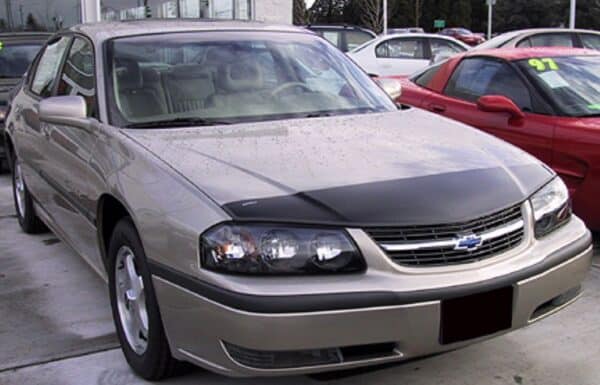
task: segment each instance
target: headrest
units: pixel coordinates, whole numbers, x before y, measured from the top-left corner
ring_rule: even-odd
[[[172,68],[169,72],[165,73],[166,84],[173,98],[182,97],[188,98],[192,95],[196,98],[205,98],[215,93],[215,89],[211,73],[207,72],[200,66],[195,64],[193,65],[179,65]]]
[[[257,90],[263,88],[263,76],[262,71],[258,63],[253,60],[244,60],[226,65],[224,69],[220,73],[221,84],[227,91],[237,92],[253,90]]]
[[[160,82],[160,74],[157,69],[153,68],[143,68],[142,70],[141,68],[143,83],[143,85],[154,84]]]
[[[117,64],[118,67],[117,72],[117,77],[120,90],[124,90],[139,89],[143,87],[143,77],[138,62],[134,60],[120,60]]]
[[[222,66],[235,60],[235,58],[230,49],[218,47],[212,47],[208,48],[201,63],[202,67],[211,66]]]

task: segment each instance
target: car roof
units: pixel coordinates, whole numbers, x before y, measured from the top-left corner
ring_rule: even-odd
[[[462,56],[469,56],[467,57],[478,56],[487,56],[496,57],[510,61],[519,60],[530,58],[543,57],[572,56],[596,56],[600,55],[600,52],[595,50],[587,49],[564,47],[534,47],[532,48],[511,48],[489,49],[477,50],[469,51]]]
[[[598,34],[599,32],[594,30],[580,29],[558,28],[528,28],[530,29],[525,29],[507,32],[505,33],[514,36],[518,36],[522,34],[541,33],[562,32],[562,33],[566,32],[575,33],[594,33]]]
[[[508,44],[516,38],[525,38],[536,34],[557,33],[577,33],[600,34],[600,31],[581,29],[555,28],[531,28],[529,29],[515,30],[500,34],[489,40],[478,47],[474,47],[474,49],[485,49],[488,47],[497,47],[501,45]]]
[[[403,33],[395,33],[384,35],[380,35],[377,39],[381,40],[393,38],[408,38],[406,39],[418,37],[429,38],[436,38],[455,42],[457,40],[450,36],[442,35],[436,33],[416,32],[411,34]]]
[[[10,33],[0,33],[0,41],[44,41],[48,39],[53,33],[39,32],[12,32]]]
[[[141,20],[113,21],[105,21],[96,23],[80,24],[69,28],[70,31],[81,33],[95,40],[100,41],[121,37],[133,36],[147,34],[204,31],[262,31],[283,32],[312,33],[304,28],[287,25],[270,24],[253,21],[228,21],[208,19],[143,19]]]
[[[331,24],[329,25],[306,25],[305,28],[312,30],[319,30],[342,31],[346,30],[351,31],[359,31],[364,32],[374,37],[377,35],[369,29],[358,26],[342,24],[343,25],[335,24]]]

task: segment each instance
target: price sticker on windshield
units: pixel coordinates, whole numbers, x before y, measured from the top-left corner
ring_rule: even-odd
[[[531,58],[533,59],[529,59],[528,64],[539,72],[543,72],[547,70],[551,70],[554,71],[559,70],[559,67],[555,61],[551,58]]]

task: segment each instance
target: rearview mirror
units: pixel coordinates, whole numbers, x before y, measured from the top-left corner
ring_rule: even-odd
[[[87,129],[90,125],[91,121],[87,116],[87,106],[83,97],[79,96],[58,96],[45,99],[40,102],[39,113],[39,119],[44,122],[59,125],[64,125]]]
[[[401,96],[402,92],[402,87],[401,82],[395,79],[389,78],[374,78],[375,82],[395,101]]]
[[[477,102],[478,109],[485,112],[497,112],[508,113],[512,119],[517,121],[521,120],[525,118],[525,114],[521,110],[512,100],[504,96],[500,95],[486,95],[479,98]]]

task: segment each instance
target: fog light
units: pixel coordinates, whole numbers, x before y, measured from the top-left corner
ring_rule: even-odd
[[[224,342],[223,344],[232,359],[241,364],[252,368],[265,369],[279,369],[312,366],[342,363],[342,358],[339,349],[335,348],[288,351],[262,351],[245,348]]]

